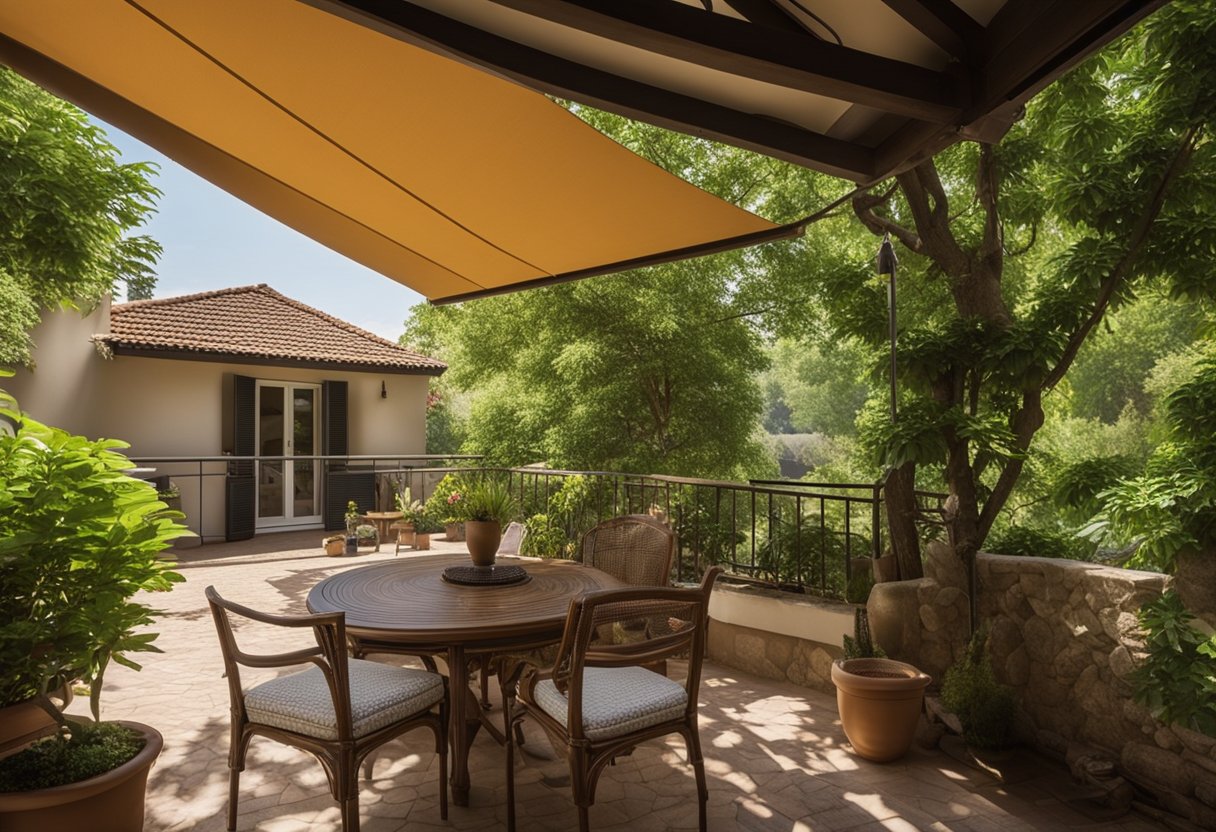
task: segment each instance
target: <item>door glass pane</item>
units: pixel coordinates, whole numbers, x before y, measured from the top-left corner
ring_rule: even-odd
[[[308,388],[298,388],[293,390],[294,430],[294,455],[299,456],[309,456],[315,454],[316,416],[316,390]],[[320,509],[318,504],[314,460],[300,460],[293,463],[294,468],[293,487],[293,512],[295,517],[306,517],[320,515]]]
[[[262,386],[258,391],[259,411],[258,454],[265,456],[282,456],[284,452],[284,389],[280,387]],[[284,467],[282,461],[264,461],[259,464],[258,501],[258,516],[266,518],[284,516]]]

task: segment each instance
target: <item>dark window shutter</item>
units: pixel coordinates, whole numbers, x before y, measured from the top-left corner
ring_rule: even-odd
[[[349,451],[348,422],[348,383],[343,381],[323,381],[322,388],[323,428],[322,451],[324,455],[347,455]]]
[[[348,501],[354,500],[364,511],[370,510],[374,502],[374,476],[351,473],[346,463],[325,461],[324,525],[327,530],[339,530],[345,528],[345,512]],[[343,381],[322,381],[322,454],[334,456],[346,456],[349,452],[348,411],[348,383]]]
[[[225,524],[227,541],[253,538],[256,526],[256,485],[253,461],[235,461],[229,464],[225,490],[226,500]],[[256,454],[255,412],[256,408],[256,379],[235,374],[233,380],[231,405],[232,447],[234,456],[252,456]]]

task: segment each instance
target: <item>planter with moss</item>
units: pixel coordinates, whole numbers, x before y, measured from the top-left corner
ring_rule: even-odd
[[[148,726],[132,722],[113,722],[92,726],[107,733],[84,749],[56,749],[57,745],[70,746],[69,742],[56,738],[46,739],[0,762],[0,789],[26,785],[25,791],[0,791],[0,827],[9,832],[47,832],[51,830],[86,829],[92,832],[136,832],[143,828],[146,782],[150,768],[163,748],[163,740],[159,732]],[[102,772],[76,781],[40,788],[27,788],[42,782],[59,782],[86,768],[90,762]],[[130,732],[124,737],[114,733],[119,727]]]

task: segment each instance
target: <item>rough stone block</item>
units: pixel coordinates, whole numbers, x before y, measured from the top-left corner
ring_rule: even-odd
[[[1020,687],[1026,685],[1030,677],[1030,663],[1024,646],[1018,646],[1004,661],[1004,682],[1015,687]]]
[[[1163,787],[1171,792],[1181,795],[1191,794],[1196,782],[1191,771],[1181,764],[1178,755],[1152,745],[1139,742],[1130,742],[1124,745],[1121,754],[1121,765],[1126,774],[1134,780],[1143,780]]]
[[[1026,621],[1024,628],[1024,641],[1027,652],[1032,662],[1037,665],[1049,665],[1059,649],[1053,629],[1047,621],[1038,617],[1033,617]]]
[[[877,644],[892,657],[914,664],[918,663],[922,634],[918,613],[920,605],[919,594],[920,588],[931,581],[926,578],[916,580],[882,583],[874,586],[867,602],[867,607],[872,636]]]
[[[1154,740],[1160,748],[1175,753],[1182,751],[1182,744],[1174,733],[1164,726],[1156,730],[1154,734]]]

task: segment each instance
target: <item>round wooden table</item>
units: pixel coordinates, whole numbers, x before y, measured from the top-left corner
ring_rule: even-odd
[[[452,749],[451,787],[456,805],[467,805],[469,787],[468,750],[482,721],[480,711],[471,714],[469,688],[468,658],[480,654],[531,649],[560,641],[570,601],[587,591],[624,587],[624,583],[606,573],[568,561],[501,557],[499,562],[523,565],[531,577],[528,582],[511,586],[490,587],[454,585],[441,579],[444,566],[471,564],[467,555],[435,555],[396,560],[349,570],[324,579],[311,590],[306,604],[312,613],[344,611],[347,632],[367,642],[372,653],[376,642],[390,644],[396,652],[446,655],[450,680],[450,741]]]

